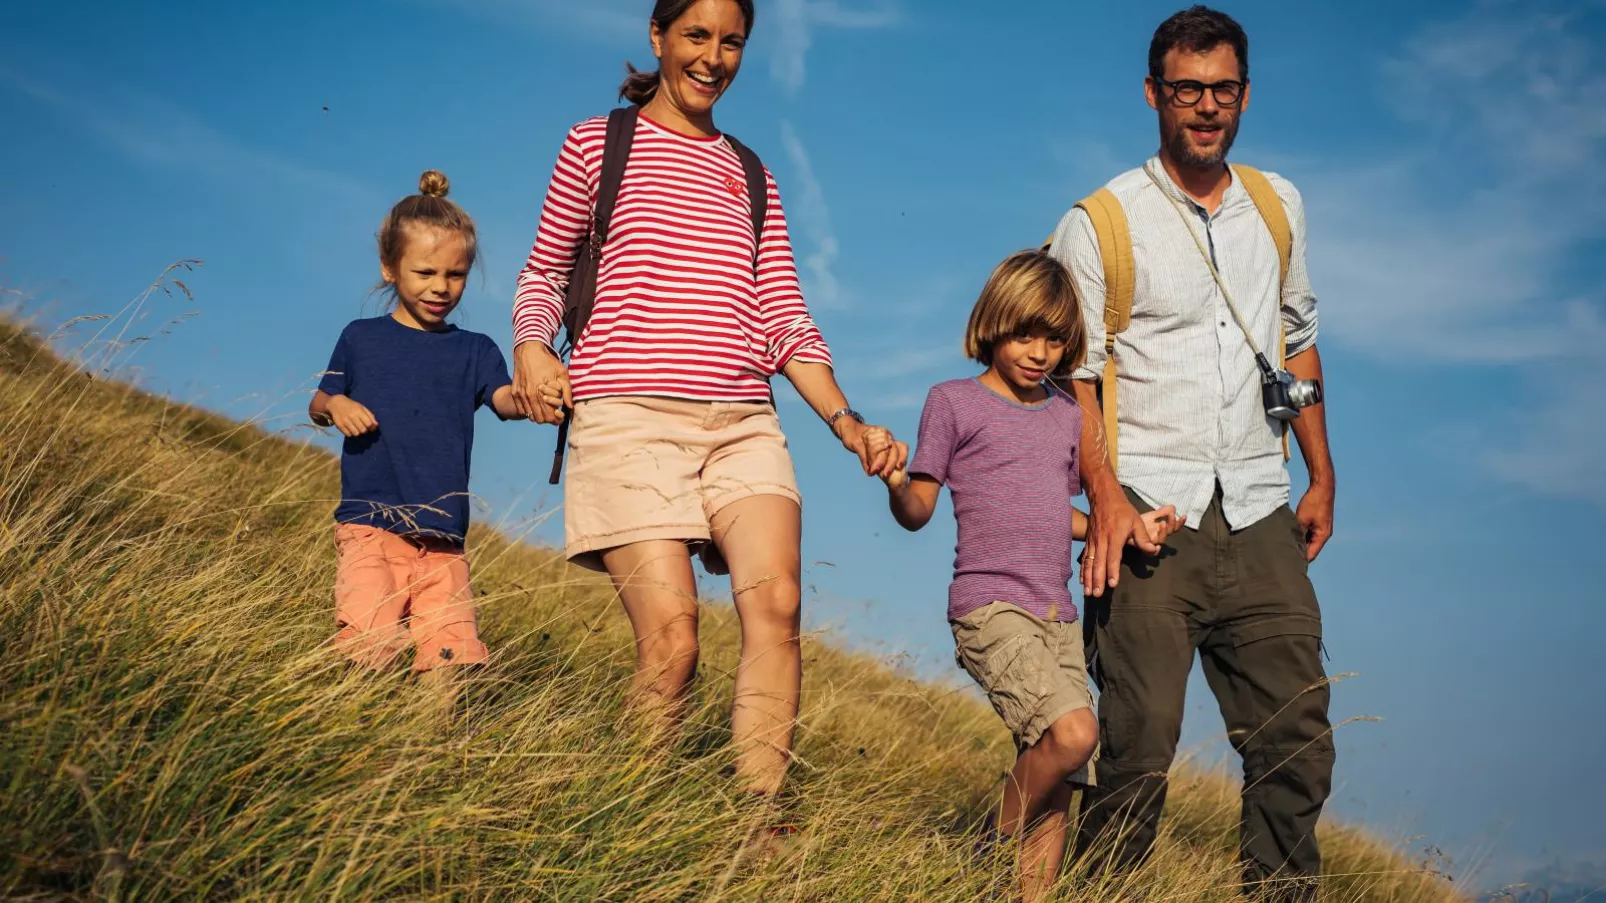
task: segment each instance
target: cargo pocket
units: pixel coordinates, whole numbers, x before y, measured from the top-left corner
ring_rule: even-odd
[[[958,664],[979,684],[995,710],[1017,741],[1027,732],[1047,695],[1046,659],[1051,657],[1039,623],[1024,612],[1001,603],[995,603],[953,623]]]
[[[1322,623],[1320,617],[1302,614],[1266,615],[1231,627],[1228,632],[1233,645],[1240,648],[1246,645],[1275,637],[1298,636],[1314,638],[1319,644],[1322,639]]]

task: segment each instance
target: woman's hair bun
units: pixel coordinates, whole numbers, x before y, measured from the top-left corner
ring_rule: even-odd
[[[448,194],[450,186],[448,178],[440,171],[431,169],[423,173],[420,178],[419,185],[420,194],[430,197],[445,198]]]

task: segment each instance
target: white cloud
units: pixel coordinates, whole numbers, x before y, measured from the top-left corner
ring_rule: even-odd
[[[771,76],[786,92],[795,94],[806,84],[808,55],[818,29],[855,30],[884,29],[902,21],[901,0],[871,0],[866,6],[845,5],[837,0],[776,0],[758,5],[754,47],[771,54]],[[416,4],[445,8],[520,27],[547,29],[555,25],[572,34],[613,46],[635,43],[645,46],[649,25],[651,5],[643,0],[411,0]]]
[[[1599,3],[1560,10],[1486,2],[1461,18],[1424,30],[1384,67],[1386,96],[1427,152],[1364,166],[1316,169],[1299,180],[1311,219],[1310,263],[1323,306],[1323,337],[1379,356],[1478,366],[1505,365],[1513,383],[1532,386],[1535,404],[1487,417],[1481,461],[1501,478],[1539,491],[1606,504],[1606,380],[1599,349],[1606,340],[1606,291],[1598,282],[1599,268],[1581,266],[1606,230],[1606,54],[1587,34],[1598,34],[1605,6]]]
[[[1600,297],[1583,295],[1562,276],[1570,259],[1606,227],[1606,114],[1606,55],[1580,32],[1585,12],[1555,13],[1488,3],[1459,20],[1427,29],[1385,66],[1385,93],[1404,120],[1433,148],[1429,154],[1300,180],[1313,216],[1310,262],[1322,294],[1343,300],[1324,309],[1324,331],[1343,342],[1391,356],[1403,353],[1445,360],[1517,362],[1567,357],[1591,352],[1601,337]]]
[[[791,206],[797,227],[793,231],[794,248],[807,297],[811,306],[824,309],[845,307],[846,301],[834,270],[840,249],[822,187],[814,172],[808,153],[788,120],[781,123],[782,143],[800,186],[792,193],[796,200]],[[810,247],[806,254],[798,250],[798,236],[806,239]]]
[[[635,0],[488,0],[411,0],[418,5],[439,7],[518,27],[547,29],[557,26],[572,34],[614,46],[632,40],[645,45],[651,6]]]
[[[354,180],[246,146],[230,138],[192,114],[160,98],[120,85],[99,84],[93,94],[74,92],[0,67],[0,84],[60,114],[78,128],[109,144],[131,159],[143,164],[199,174],[219,181],[234,182],[270,180],[281,185],[315,192],[367,196],[368,189]]]
[[[771,64],[772,77],[787,91],[795,93],[804,86],[807,76],[807,57],[812,44],[815,30],[821,28],[850,29],[878,29],[890,27],[901,21],[902,13],[895,0],[887,0],[869,8],[846,7],[834,0],[778,0],[762,8],[765,18],[774,17],[774,54]],[[768,24],[761,19],[759,28],[768,29]]]

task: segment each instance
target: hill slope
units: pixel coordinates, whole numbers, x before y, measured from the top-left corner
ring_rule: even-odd
[[[804,835],[772,861],[736,857],[753,814],[723,774],[737,625],[730,610],[710,605],[701,628],[706,652],[690,727],[674,749],[659,748],[620,717],[631,654],[630,631],[605,588],[548,554],[481,531],[471,545],[485,636],[498,659],[471,688],[462,719],[443,726],[414,685],[348,673],[323,645],[331,632],[332,543],[328,517],[338,489],[336,462],[326,453],[110,382],[91,379],[18,328],[0,323],[0,774],[0,895],[35,899],[648,900],[971,900],[994,897],[1002,871],[973,857],[970,827],[987,808],[1012,753],[993,714],[950,687],[925,685],[810,639],[794,788]],[[1064,889],[1064,900],[1128,899],[1140,887],[1151,899],[1236,899],[1231,853],[1237,802],[1227,780],[1180,773],[1161,854],[1126,884]],[[1330,900],[1433,901],[1454,899],[1445,886],[1354,831],[1329,829]]]

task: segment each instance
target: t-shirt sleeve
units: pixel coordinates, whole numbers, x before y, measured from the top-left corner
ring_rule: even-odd
[[[478,363],[476,377],[475,400],[476,411],[479,407],[489,405],[495,392],[503,387],[511,384],[511,380],[504,356],[494,341],[486,339],[478,358]]]
[[[952,458],[957,442],[957,425],[952,404],[946,393],[941,392],[939,387],[934,387],[928,395],[920,420],[915,453],[908,472],[926,475],[942,484],[947,482]]]
[[[348,395],[351,381],[351,355],[347,332],[343,331],[337,341],[328,364],[319,382],[318,390],[330,395]]]

